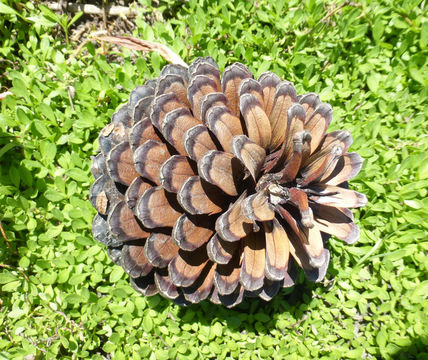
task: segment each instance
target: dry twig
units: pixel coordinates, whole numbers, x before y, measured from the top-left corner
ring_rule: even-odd
[[[103,15],[103,9],[95,5],[89,4],[81,4],[69,2],[66,7],[67,11],[73,12],[75,13],[81,11],[85,14],[99,15]],[[137,15],[136,11],[128,7],[114,5],[112,6],[106,6],[105,11],[106,15],[111,16],[135,16]],[[61,11],[61,7],[59,3],[48,3],[47,6],[52,10],[57,11]]]
[[[4,99],[5,98],[7,97],[5,96],[12,95],[12,92],[8,91],[5,92],[1,93],[0,94],[0,100]]]
[[[12,254],[15,254],[15,251],[13,251],[12,246],[11,248],[10,242],[3,228],[1,221],[0,222],[0,231],[5,240],[6,245]]]
[[[158,43],[140,39],[134,37],[116,36],[108,36],[102,35],[100,36],[96,36],[95,38],[100,41],[105,41],[116,44],[116,45],[123,46],[129,49],[152,52],[156,51],[167,61],[174,64],[179,64],[183,66],[188,67],[188,66],[181,58],[181,57],[165,45]]]
[[[75,90],[73,86],[68,86],[67,88],[68,96],[71,107],[74,112],[74,109],[75,111],[74,106],[72,99],[73,98],[75,94]]]
[[[29,284],[30,282],[30,281],[28,277],[23,271],[18,268],[15,268],[9,265],[5,264],[0,264],[0,267],[5,268],[11,270],[15,270],[19,272],[25,279]]]

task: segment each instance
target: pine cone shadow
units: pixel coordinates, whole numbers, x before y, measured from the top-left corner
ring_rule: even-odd
[[[314,290],[317,285],[305,279],[302,273],[296,285],[290,288],[284,288],[269,302],[256,298],[246,297],[242,303],[232,308],[228,308],[205,301],[185,307],[180,308],[178,312],[178,318],[181,323],[191,324],[196,323],[203,325],[210,326],[217,320],[225,324],[231,330],[238,331],[255,332],[259,334],[269,334],[271,330],[277,327],[277,322],[279,318],[288,313],[290,318],[298,319],[295,324],[290,324],[288,328],[293,328],[306,319],[305,312],[311,305]]]
[[[418,359],[428,359],[428,336],[423,336],[411,339],[411,344],[405,347],[398,349],[395,353],[391,355],[391,359],[397,360]]]
[[[26,167],[22,162],[25,158],[23,150],[24,149],[20,138],[7,133],[0,129],[0,148],[2,152],[0,159],[0,186],[12,188],[14,193],[18,193],[24,198],[30,198],[33,193],[36,186],[34,179],[35,171]],[[20,259],[17,255],[18,251],[17,249],[26,244],[27,233],[28,229],[18,230],[13,229],[14,219],[4,218],[4,213],[7,203],[7,196],[1,205],[0,220],[1,231],[0,238],[0,262],[15,267]],[[43,193],[46,188],[43,183],[37,183],[38,191]]]

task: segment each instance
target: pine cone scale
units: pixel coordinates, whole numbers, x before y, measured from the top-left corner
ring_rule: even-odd
[[[236,251],[233,254],[233,258],[231,257],[227,264],[221,264],[217,263],[217,269],[214,275],[214,284],[218,294],[223,295],[232,295],[239,286],[240,275],[241,271],[240,260],[240,252]]]
[[[180,212],[176,210],[178,206],[172,197],[168,195],[162,187],[158,186],[159,187],[152,187],[145,191],[138,201],[136,208],[136,213],[138,218],[144,226],[150,229],[168,227],[172,227],[181,214]]]
[[[214,227],[211,219],[207,216],[194,216],[183,214],[176,222],[172,231],[172,237],[176,244],[184,251],[193,251],[208,242],[214,233]]]
[[[122,249],[122,265],[126,273],[129,274],[131,278],[137,278],[147,276],[151,271],[153,267],[148,261],[145,254],[144,247],[132,245],[124,245]]]
[[[254,181],[256,181],[257,177],[262,169],[266,159],[266,152],[263,148],[258,145],[254,143],[245,135],[238,135],[233,138],[232,143],[232,152],[241,162],[250,173]]]
[[[233,138],[244,133],[243,126],[239,118],[231,113],[229,107],[222,105],[218,105],[210,108],[206,113],[206,119],[205,123],[208,128],[212,133],[220,144],[224,151],[230,152],[232,144]]]
[[[189,287],[194,283],[208,263],[210,262],[207,255],[205,246],[203,246],[192,252],[188,252],[181,250],[178,251],[178,253],[172,260],[169,264],[168,269],[169,275],[173,284],[179,287]]]
[[[145,117],[137,122],[135,122],[129,133],[129,141],[132,152],[135,153],[136,149],[147,141],[150,140],[161,142],[162,141],[156,132],[149,117]]]
[[[216,232],[210,239],[207,245],[207,254],[210,259],[214,262],[220,265],[225,265],[232,264],[231,260],[236,250],[240,246],[239,242],[232,242],[226,241],[219,237]]]
[[[164,137],[175,149],[179,154],[186,156],[187,154],[183,142],[183,137],[186,131],[194,126],[202,124],[197,119],[193,117],[188,109],[184,108],[179,108],[172,111],[167,114],[162,121],[162,133]]]
[[[323,138],[326,131],[332,120],[333,111],[330,105],[323,103],[318,106],[312,113],[308,119],[308,114],[306,115],[307,119],[305,122],[305,129],[309,131],[311,135],[311,154],[317,149]],[[307,109],[306,113],[308,113]]]
[[[291,83],[287,82],[283,82],[279,84],[278,88],[274,90],[274,95],[273,100],[272,109],[269,116],[269,120],[271,125],[272,133],[272,137],[270,147],[270,151],[280,147],[286,138],[287,134],[287,123],[289,122],[284,121],[283,116],[287,113],[289,109],[297,100],[297,96],[296,91],[294,87]],[[268,109],[266,107],[266,115]]]
[[[323,182],[328,185],[338,185],[347,181],[351,179],[357,175],[361,169],[363,164],[363,161],[360,155],[356,153],[347,153],[342,156],[338,161],[335,168],[330,172],[324,175],[320,180],[320,182]]]
[[[191,161],[188,157],[181,155],[173,155],[163,163],[159,169],[159,173],[160,183],[165,190],[172,193],[177,193],[188,178],[195,175],[195,171],[193,170]]]
[[[167,74],[159,78],[158,84],[156,90],[156,95],[172,93],[176,95],[179,101],[183,103],[187,108],[190,108],[190,104],[187,97],[187,82],[182,76],[174,74]]]
[[[306,119],[310,120],[309,119],[312,115],[315,110],[321,103],[320,99],[318,95],[314,93],[309,93],[298,97],[298,101],[303,107],[306,113]]]
[[[265,233],[258,231],[260,232],[250,232],[243,240],[243,244],[244,248],[241,269],[240,280],[245,289],[249,291],[255,291],[261,288],[264,284],[265,272],[264,273],[265,265]]]
[[[242,164],[233,154],[216,150],[209,150],[198,162],[198,172],[201,178],[211,184],[216,186],[228,195],[235,196],[239,194],[239,188],[244,175]]]
[[[153,126],[160,132],[162,132],[162,128],[161,125],[164,118],[166,114],[174,110],[182,108],[186,108],[185,104],[182,103],[174,93],[167,93],[155,97],[151,106],[150,118]]]
[[[123,242],[126,242],[134,240],[138,240],[146,237],[150,235],[150,233],[144,229],[140,225],[134,215],[134,214],[127,204],[126,201],[122,200],[115,205],[109,213],[107,218],[107,222],[109,226],[110,232],[118,239]]]
[[[239,101],[239,86],[243,80],[249,78],[253,78],[253,75],[250,71],[245,65],[238,63],[234,63],[225,69],[222,75],[222,79],[221,83],[222,91],[226,97],[228,102],[228,106],[230,110],[233,115],[239,118],[240,114]]]
[[[139,146],[135,151],[133,160],[134,160],[135,167],[139,174],[146,179],[150,180],[157,185],[160,185],[160,180],[159,171],[164,163],[171,157],[171,155],[166,145],[160,142],[152,140],[147,140],[144,144]]]
[[[130,146],[128,142],[122,142],[112,148],[107,155],[106,163],[109,175],[113,180],[126,186],[129,186],[134,179],[139,176],[139,175],[134,166],[133,158],[133,154],[131,150]]]
[[[237,241],[241,239],[252,232],[253,228],[253,221],[247,219],[242,210],[243,202],[244,198],[242,197],[237,200],[232,206],[217,219],[215,227],[216,231],[223,240],[232,242]]]
[[[192,215],[216,214],[222,211],[223,209],[222,203],[224,203],[224,198],[220,192],[220,190],[215,188],[210,184],[201,179],[199,176],[190,176],[183,184],[177,194],[177,199],[183,210]]]
[[[170,262],[178,253],[179,248],[173,240],[171,236],[165,234],[159,233],[151,233],[147,239],[145,243],[144,249],[146,257],[149,263],[155,267],[162,269],[167,267]]]
[[[214,282],[214,276],[216,269],[217,264],[210,262],[205,267],[196,281],[192,286],[183,289],[184,298],[191,303],[197,303],[208,298],[212,291],[213,286]]]
[[[286,275],[288,262],[290,253],[289,252],[289,240],[286,232],[277,219],[273,219],[272,221],[264,222],[265,237],[266,243],[266,256],[265,275],[267,279],[274,281],[280,281],[284,279]]]
[[[201,101],[207,94],[219,92],[216,81],[207,76],[203,75],[197,75],[192,77],[188,90],[188,97],[191,109],[194,116],[197,120],[201,121]]]
[[[176,286],[172,283],[167,271],[159,271],[158,271],[154,273],[154,281],[155,285],[159,292],[162,296],[171,300],[175,300],[179,298],[180,294],[178,291]],[[161,272],[165,273],[161,275]]]
[[[125,199],[129,208],[133,211],[134,215],[136,215],[136,205],[138,201],[145,191],[152,187],[150,183],[144,182],[143,178],[139,176],[139,177],[135,178],[128,188],[125,193]]]

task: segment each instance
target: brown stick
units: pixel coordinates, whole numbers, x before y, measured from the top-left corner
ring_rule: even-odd
[[[1,93],[0,94],[0,100],[4,99],[5,98],[7,97],[5,96],[12,95],[12,92],[8,91],[5,92]]]
[[[13,267],[9,265],[5,264],[0,264],[0,268],[4,268],[17,271],[23,276],[28,283],[30,283],[30,281],[28,277],[21,269]]]
[[[181,58],[181,57],[165,45],[158,43],[140,39],[134,37],[128,36],[112,36],[100,35],[94,37],[100,41],[105,41],[134,50],[147,51],[151,52],[156,51],[167,61],[174,64],[178,64],[183,66],[187,68],[188,66]]]
[[[82,11],[84,14],[103,15],[103,9],[91,4],[81,4],[70,2],[67,5],[67,10],[71,12],[77,12]],[[129,7],[119,6],[114,5],[112,6],[106,6],[105,9],[107,16],[119,16],[121,15],[126,16],[136,16],[137,12]],[[61,11],[60,4],[56,3],[48,3],[47,7],[55,11]]]
[[[74,105],[72,99],[74,96],[75,92],[74,87],[70,86],[68,86],[67,89],[69,101],[72,109],[74,112]]]
[[[16,254],[15,253],[12,248],[8,238],[7,237],[7,236],[3,228],[1,221],[0,222],[0,231],[5,240],[5,242],[8,248],[12,254]]]

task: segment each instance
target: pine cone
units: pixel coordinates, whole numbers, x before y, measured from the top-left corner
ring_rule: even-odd
[[[320,281],[326,274],[330,255],[324,244],[330,234],[350,244],[358,239],[359,231],[348,208],[363,206],[367,200],[365,196],[347,188],[347,181],[360,171],[363,161],[357,153],[346,153],[352,141],[350,132],[342,130],[325,134],[332,118],[332,106],[321,102],[316,94],[297,95],[292,83],[281,80],[271,72],[263,73],[256,81],[246,66],[236,62],[224,70],[221,80],[217,63],[210,57],[197,59],[187,69],[178,65],[165,65],[158,79],[151,80],[133,90],[127,103],[113,115],[112,122],[103,129],[99,137],[100,152],[93,160],[91,171],[95,179],[90,191],[90,200],[98,212],[93,221],[94,238],[109,246],[109,256],[130,275],[133,287],[148,297],[157,293],[180,304],[195,303],[208,298],[229,307],[240,303],[245,295],[270,300],[281,288],[293,285],[299,267],[311,281]]]

